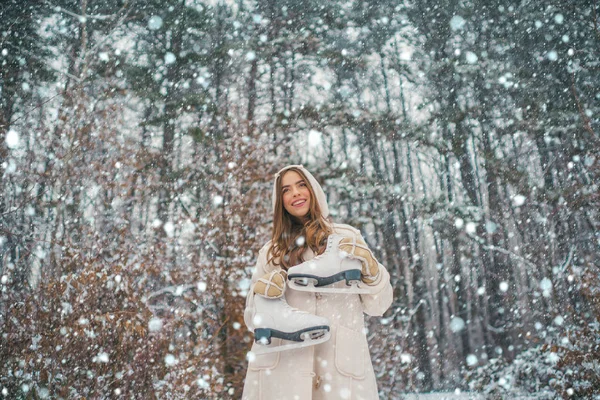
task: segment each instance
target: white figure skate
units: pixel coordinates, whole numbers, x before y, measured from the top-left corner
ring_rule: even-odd
[[[273,299],[268,299],[256,294],[254,300],[255,313],[253,318],[255,342],[262,345],[258,350],[254,350],[255,355],[290,350],[319,344],[331,339],[329,322],[326,318],[317,316],[294,308],[288,305],[284,297]],[[280,338],[293,343],[269,347],[272,338]]]
[[[328,237],[327,246],[325,252],[308,261],[299,264],[288,269],[288,287],[294,290],[302,291],[326,293],[341,294],[369,294],[371,291],[366,284],[362,283],[361,276],[362,264],[360,260],[355,258],[349,257],[347,253],[339,249],[339,244],[344,236],[333,234]],[[335,284],[345,280],[345,285]]]

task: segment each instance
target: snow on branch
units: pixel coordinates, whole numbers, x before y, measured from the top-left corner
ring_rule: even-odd
[[[89,19],[100,20],[107,20],[115,18],[117,14],[105,15],[81,15],[68,10],[62,7],[58,6],[57,5],[54,9],[58,12],[63,12],[78,19],[81,23],[85,22]]]

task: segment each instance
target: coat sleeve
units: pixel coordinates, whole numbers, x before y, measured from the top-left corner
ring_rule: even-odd
[[[393,300],[393,290],[390,281],[390,275],[386,268],[378,261],[377,261],[379,268],[379,277],[377,281],[367,287],[372,290],[372,294],[362,294],[360,295],[364,313],[371,316],[382,316],[391,305]],[[357,239],[361,239],[366,243],[367,243],[358,230]]]
[[[254,271],[253,272],[251,280],[251,284],[248,290],[246,300],[246,304],[244,312],[244,321],[248,329],[252,332],[254,331],[253,319],[254,315],[254,286],[258,279],[263,276],[267,273],[267,254],[270,244],[270,242],[264,246],[260,249]]]

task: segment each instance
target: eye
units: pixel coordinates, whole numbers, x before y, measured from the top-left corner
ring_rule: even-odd
[[[286,188],[285,187],[282,191],[282,193],[286,193],[288,189]]]
[[[300,186],[304,187],[307,185],[305,183],[301,183]]]

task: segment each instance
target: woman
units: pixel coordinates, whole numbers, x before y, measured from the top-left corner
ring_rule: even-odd
[[[316,323],[328,323],[327,341],[319,344],[262,354],[265,344],[254,343],[248,358],[249,364],[243,394],[243,400],[287,399],[310,400],[333,399],[357,399],[374,400],[378,398],[377,386],[366,339],[363,313],[380,317],[392,303],[392,291],[387,270],[373,257],[371,251],[364,251],[359,258],[363,264],[361,280],[368,288],[369,294],[338,293],[334,294],[286,289],[286,271],[323,253],[332,245],[331,236],[339,239],[333,243],[342,250],[352,254],[358,242],[366,246],[359,231],[348,225],[332,223],[325,194],[313,175],[300,165],[289,165],[275,175],[273,190],[273,237],[259,252],[257,264],[252,279],[253,285],[248,294],[244,318],[249,329],[254,331],[258,320],[256,310],[258,304],[280,304],[284,301],[303,315],[292,315],[290,322],[312,317]],[[279,346],[285,343],[275,338],[269,346]]]

